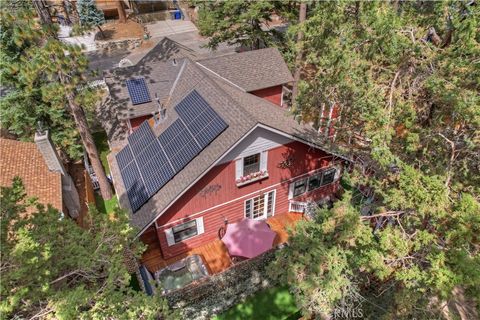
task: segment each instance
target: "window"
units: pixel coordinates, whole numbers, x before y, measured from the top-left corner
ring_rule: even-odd
[[[275,200],[275,190],[270,192],[245,201],[245,217],[252,219],[263,219],[269,216],[272,216],[274,212]]]
[[[243,176],[246,176],[253,173],[260,171],[260,153],[243,158]]]
[[[239,158],[235,160],[235,180],[238,186],[240,187],[246,184],[254,182],[263,179],[268,178],[267,165],[268,151],[265,150],[259,153],[254,154]]]
[[[322,183],[321,184],[322,186],[333,182],[335,178],[336,169],[335,168],[331,168],[323,173]]]
[[[336,176],[337,170],[336,168],[331,168],[316,174],[308,178],[304,178],[296,181],[290,184],[289,188],[289,199],[299,196],[305,193],[305,192],[309,192],[318,189],[318,188],[331,183],[335,180]]]
[[[177,243],[198,235],[204,234],[204,227],[203,216],[198,218],[194,219],[179,225],[177,225],[171,228],[164,230],[166,237],[167,242],[169,246],[175,245]]]
[[[306,189],[306,183],[307,179],[302,179],[295,182],[294,181],[293,193],[293,197],[295,197],[305,193]]]
[[[319,174],[309,177],[308,182],[308,191],[311,191],[316,189],[320,187],[321,181],[321,174]]]
[[[173,227],[172,230],[175,243],[177,243],[184,240],[194,236],[198,234],[197,225],[196,220],[193,220],[186,223]]]

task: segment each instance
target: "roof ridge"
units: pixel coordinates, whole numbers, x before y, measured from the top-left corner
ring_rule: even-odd
[[[188,58],[185,58],[186,62],[187,62],[202,74],[204,75],[204,79],[217,90],[240,110],[244,112],[246,114],[250,115],[249,119],[255,119],[255,124],[259,123],[258,119],[242,106],[236,101],[220,86],[201,68],[197,66],[195,62]],[[197,81],[197,82],[187,93],[183,95],[182,100],[189,93],[194,90],[197,85],[200,81]],[[175,92],[171,91],[171,96],[173,96]]]
[[[275,50],[279,52],[278,48],[276,47],[265,47],[267,48],[262,48],[253,50],[249,50],[237,52],[237,51],[232,52],[228,52],[224,54],[207,57],[201,59],[195,60],[198,62],[207,61],[212,60],[219,59],[236,55],[239,55],[248,54],[260,51],[271,50]]]

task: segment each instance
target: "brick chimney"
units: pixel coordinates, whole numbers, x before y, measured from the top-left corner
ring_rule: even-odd
[[[68,214],[73,218],[77,218],[80,211],[80,203],[78,193],[72,178],[66,171],[50,138],[48,130],[43,131],[40,127],[36,132],[34,140],[38,149],[42,155],[50,171],[61,173],[62,191],[62,198],[64,206],[68,209]]]

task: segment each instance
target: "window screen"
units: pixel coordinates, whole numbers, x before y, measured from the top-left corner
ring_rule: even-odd
[[[304,179],[294,182],[293,196],[295,197],[301,195],[301,194],[305,193],[306,189],[306,183],[307,179]]]
[[[243,160],[243,176],[246,176],[252,173],[254,173],[260,171],[260,153],[245,157]]]
[[[335,177],[336,170],[335,167],[324,172],[321,185],[323,185],[322,186],[333,182]]]
[[[172,230],[174,237],[175,243],[179,242],[194,236],[198,234],[196,220],[192,220],[192,221],[173,227]]]

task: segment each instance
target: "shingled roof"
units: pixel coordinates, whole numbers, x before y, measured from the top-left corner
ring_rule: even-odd
[[[199,64],[211,72],[227,80],[247,92],[258,90],[288,83],[293,81],[293,78],[279,51],[275,48],[267,48],[257,50],[198,60]]]
[[[265,100],[243,91],[219,77],[215,76],[189,59],[185,59],[182,65],[180,73],[175,83],[167,110],[167,121],[154,129],[156,135],[161,134],[178,116],[173,107],[195,89],[222,118],[228,124],[228,128],[224,131],[206,147],[189,163],[168,182],[137,211],[132,212],[114,153],[110,154],[109,159],[117,193],[122,206],[130,211],[132,224],[144,230],[196,181],[206,172],[234,145],[256,127],[260,125],[279,131],[310,143],[317,135],[313,128],[298,123],[281,108]]]
[[[218,76],[228,81],[243,91],[249,92],[283,84],[293,81],[291,74],[277,48],[269,48],[239,53],[234,53],[205,59],[198,55],[192,50],[168,38],[164,38],[147,54],[133,66],[118,68],[105,72],[104,77],[110,93],[108,109],[114,109],[118,119],[124,120],[152,114],[158,110],[158,105],[155,99],[154,92],[161,101],[165,101],[169,95],[185,57],[196,62],[210,72],[210,76]],[[126,84],[126,80],[139,77],[144,77],[151,94],[151,102],[137,105],[132,104]]]
[[[13,178],[18,175],[21,178],[24,185],[27,196],[38,198],[39,203],[46,205],[50,204],[55,208],[62,211],[63,207],[62,202],[62,195],[61,174],[59,173],[50,171],[47,166],[42,155],[34,143],[6,139],[0,138],[0,186],[11,186]]]
[[[318,137],[317,131],[308,125],[298,123],[283,109],[248,92],[289,82],[293,80],[289,71],[278,50],[269,48],[250,52],[236,53],[214,58],[201,60],[191,52],[176,48],[175,42],[166,40],[144,57],[137,65],[113,71],[106,75],[112,101],[114,110],[121,113],[123,107],[116,105],[124,99],[129,99],[122,82],[128,77],[143,76],[148,83],[153,83],[150,92],[168,92],[168,99],[164,100],[166,111],[166,121],[157,126],[150,122],[157,137],[179,117],[174,107],[195,89],[229,126],[218,136],[144,204],[136,212],[132,211],[116,159],[118,148],[126,143],[126,135],[121,136],[119,142],[108,157],[111,171],[121,206],[130,211],[131,223],[143,232],[160,215],[172,205],[191,185],[197,181],[238,142],[256,128],[260,126],[309,144],[331,153],[323,148],[327,143]],[[163,76],[169,84],[162,88],[156,84]],[[134,106],[145,111],[150,107],[148,103],[143,106]],[[118,118],[131,118],[132,113],[125,116],[118,114]],[[173,67],[171,58],[175,56],[177,64]],[[166,50],[174,53],[165,53]]]

